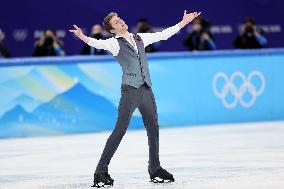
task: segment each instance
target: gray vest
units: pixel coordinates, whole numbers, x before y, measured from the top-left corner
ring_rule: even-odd
[[[115,56],[118,62],[122,68],[123,73],[122,78],[122,85],[129,85],[138,88],[145,82],[146,82],[148,86],[152,86],[149,73],[148,64],[146,58],[145,50],[143,42],[140,37],[139,35],[133,35],[134,39],[136,43],[136,45],[138,49],[139,55],[137,53],[132,45],[125,39],[121,37],[117,38],[120,48],[119,55]]]

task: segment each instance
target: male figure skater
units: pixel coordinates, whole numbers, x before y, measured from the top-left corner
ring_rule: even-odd
[[[107,185],[113,185],[114,180],[110,176],[108,173],[108,166],[123,137],[125,134],[129,124],[132,114],[137,106],[142,116],[143,122],[147,131],[149,151],[148,171],[151,181],[155,183],[162,182],[174,182],[174,176],[161,167],[159,159],[159,131],[157,109],[155,99],[152,90],[150,77],[145,52],[145,47],[155,42],[162,40],[166,40],[201,14],[201,12],[188,13],[185,9],[183,18],[179,23],[160,32],[152,33],[143,33],[133,34],[129,32],[127,24],[119,17],[117,13],[112,12],[105,17],[103,24],[105,29],[116,36],[104,40],[99,40],[85,36],[80,28],[74,25],[74,29],[68,31],[72,32],[87,44],[98,49],[103,49],[109,51],[115,57],[122,68],[123,73],[122,78],[120,103],[118,109],[118,116],[115,127],[112,133],[109,137],[95,171],[94,176],[94,183],[93,187],[99,187]]]

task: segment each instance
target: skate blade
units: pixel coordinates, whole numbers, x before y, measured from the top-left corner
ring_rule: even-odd
[[[173,181],[165,179],[159,179],[153,178],[155,179],[152,179],[148,182],[159,183],[169,183],[173,182]]]
[[[96,183],[92,186],[90,187],[103,188],[112,187],[113,185],[113,183],[108,183],[110,184],[99,182],[101,183]]]

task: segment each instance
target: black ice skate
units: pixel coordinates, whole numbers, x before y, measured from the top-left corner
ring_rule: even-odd
[[[108,186],[113,186],[113,183],[114,181],[107,172],[103,172],[96,174],[95,172],[94,177],[94,185],[91,187],[96,187],[98,188]]]
[[[151,178],[150,182],[157,183],[173,182],[175,181],[175,180],[172,174],[171,174],[164,169],[162,168],[161,168],[154,173],[151,175],[150,173],[150,180]]]

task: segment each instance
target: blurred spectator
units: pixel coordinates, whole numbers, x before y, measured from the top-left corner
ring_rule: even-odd
[[[9,51],[7,47],[4,43],[5,36],[4,32],[2,32],[1,28],[0,31],[0,58],[5,57],[5,58],[10,57],[10,55]]]
[[[154,32],[151,26],[150,25],[148,20],[143,18],[144,19],[140,19],[137,23],[137,27],[136,25],[135,32],[138,33],[152,33]],[[159,48],[160,44],[159,42],[155,43],[149,45],[145,48],[145,52],[157,52]]]
[[[35,48],[33,54],[33,56],[61,56],[65,55],[65,53],[63,49],[63,42],[57,38],[55,33],[52,29],[48,29],[44,32],[44,36],[40,39],[35,42]]]
[[[216,49],[216,45],[214,41],[213,37],[210,31],[211,26],[210,22],[209,22],[198,17],[199,18],[195,18],[192,22],[192,28],[186,36],[184,40],[184,45],[191,51],[214,50]]]
[[[81,54],[84,55],[103,55],[107,54],[107,51],[106,51],[102,49],[97,49],[93,47],[92,47],[85,43],[81,51]],[[105,39],[103,33],[102,34],[103,30],[103,29],[101,25],[97,24],[93,26],[91,32],[90,37],[97,39]]]
[[[248,18],[245,22],[241,29],[240,34],[235,40],[234,42],[234,46],[237,48],[244,49],[251,49],[262,48],[266,46],[267,44],[267,39],[265,38],[263,30],[259,29],[261,28],[256,27],[255,22],[252,18]]]

